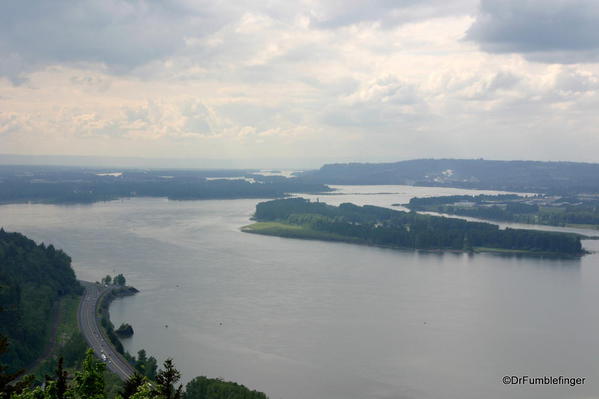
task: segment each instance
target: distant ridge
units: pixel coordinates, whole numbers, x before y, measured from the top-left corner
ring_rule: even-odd
[[[390,163],[351,163],[327,164],[316,170],[303,173],[301,177],[309,182],[328,184],[344,184],[367,185],[396,184],[427,186],[443,186],[450,187],[558,194],[578,194],[582,193],[599,194],[599,164],[595,163],[528,161],[505,161],[474,159],[417,159]]]

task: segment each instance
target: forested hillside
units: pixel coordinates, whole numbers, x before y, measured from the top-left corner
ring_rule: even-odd
[[[9,337],[9,351],[0,359],[14,369],[24,367],[40,356],[45,346],[55,304],[60,296],[82,292],[71,265],[71,259],[63,251],[55,249],[52,245],[37,244],[20,233],[9,233],[0,228],[0,305],[4,311],[0,313],[0,333]]]

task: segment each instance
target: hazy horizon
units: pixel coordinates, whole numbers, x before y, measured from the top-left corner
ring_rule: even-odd
[[[40,166],[106,168],[137,168],[160,169],[232,169],[251,169],[272,170],[276,169],[295,170],[314,170],[328,164],[359,163],[390,163],[420,159],[483,159],[479,158],[423,158],[378,160],[360,159],[312,159],[308,158],[300,159],[216,159],[184,158],[157,158],[135,157],[110,157],[63,155],[34,155],[0,154],[0,165],[27,166]],[[491,161],[519,161],[562,162],[582,162],[574,160],[507,159],[484,159]]]

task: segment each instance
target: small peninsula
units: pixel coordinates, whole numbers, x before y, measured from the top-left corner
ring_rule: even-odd
[[[512,194],[488,195],[462,195],[419,198],[413,198],[405,206],[411,210],[416,211],[433,212],[510,222],[569,227],[599,229],[599,196],[588,194],[554,195],[545,195],[541,194],[525,196]]]
[[[399,211],[375,206],[361,206],[345,203],[337,207],[300,198],[292,198],[264,202],[257,204],[254,217],[256,223],[242,227],[243,232],[284,237],[336,241],[395,248],[427,250],[444,250],[478,252],[500,252],[566,256],[580,256],[585,253],[581,245],[581,236],[576,234],[507,228],[502,230],[496,225],[488,223],[470,222],[464,220]]]

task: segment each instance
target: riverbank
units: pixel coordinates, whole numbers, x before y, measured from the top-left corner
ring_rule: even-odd
[[[124,356],[125,352],[122,344],[119,338],[115,332],[114,326],[110,320],[110,315],[109,311],[110,305],[115,299],[134,295],[140,291],[131,286],[115,286],[106,290],[100,295],[96,309],[96,317],[100,320],[101,332],[119,354]]]

